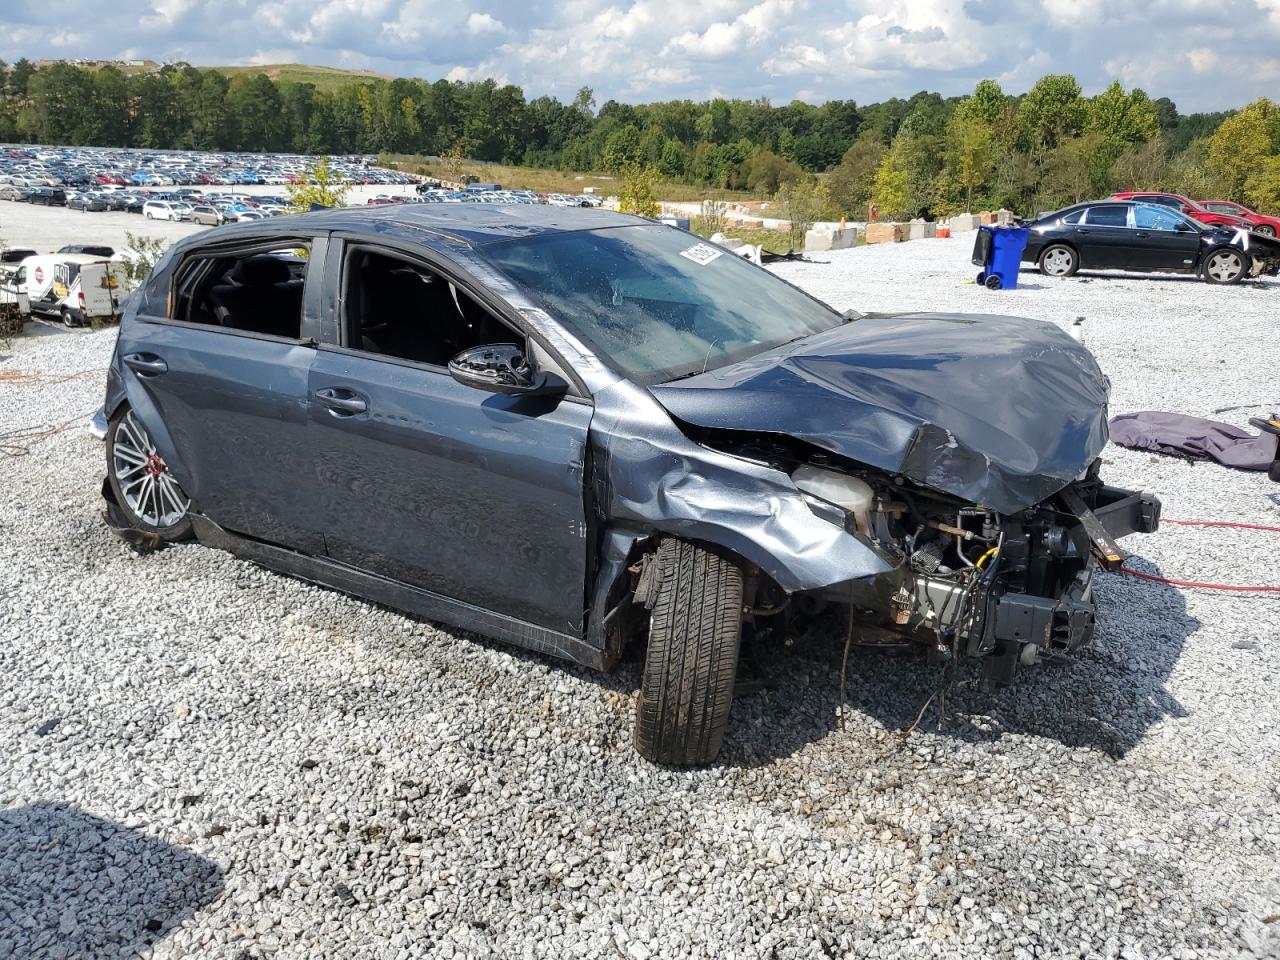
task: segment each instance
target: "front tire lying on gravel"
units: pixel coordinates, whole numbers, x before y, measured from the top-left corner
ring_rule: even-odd
[[[741,569],[730,560],[686,541],[664,538],[650,562],[655,564],[649,637],[643,679],[635,717],[634,744],[638,753],[657,764],[696,765],[711,762],[719,752],[728,722],[734,691],[742,626],[743,580]]]
[[[1231,247],[1222,247],[1210,252],[1203,264],[1201,271],[1202,280],[1217,284],[1236,284],[1248,273],[1249,261],[1245,254]]]
[[[190,501],[172,475],[145,428],[128,406],[124,406],[110,421],[106,438],[108,481],[117,504],[131,527],[170,543],[191,538],[192,525],[188,515]]]

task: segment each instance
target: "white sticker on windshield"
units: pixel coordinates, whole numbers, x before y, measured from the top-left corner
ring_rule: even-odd
[[[700,243],[680,252],[680,255],[691,260],[700,265],[706,265],[722,255],[724,251],[704,243]]]

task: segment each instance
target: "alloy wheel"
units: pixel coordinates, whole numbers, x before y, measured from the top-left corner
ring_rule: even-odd
[[[1048,252],[1043,260],[1046,272],[1053,276],[1063,276],[1069,272],[1073,264],[1074,258],[1070,251],[1063,248],[1057,248]]]
[[[190,502],[158,453],[146,430],[129,410],[119,424],[112,445],[112,467],[121,493],[129,509],[144,523],[157,528],[170,527],[180,522],[186,515]]]
[[[1206,272],[1210,277],[1219,282],[1229,282],[1235,279],[1244,269],[1243,259],[1239,253],[1232,251],[1218,251],[1211,256],[1206,265]]]
[[[1268,224],[1263,224],[1255,227],[1255,232],[1263,236],[1272,238],[1276,237],[1276,228]]]

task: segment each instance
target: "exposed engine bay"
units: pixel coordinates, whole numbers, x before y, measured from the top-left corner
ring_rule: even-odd
[[[786,438],[760,439],[725,447],[724,433],[710,432],[702,438],[722,450],[788,472],[814,513],[868,542],[893,566],[890,572],[791,597],[801,609],[816,611],[830,604],[847,606],[857,643],[876,646],[924,645],[943,656],[984,658],[984,679],[1000,683],[1012,678],[1018,665],[1063,656],[1088,644],[1094,633],[1093,571],[1118,567],[1125,555],[1114,540],[1130,532],[1152,532],[1158,527],[1160,504],[1154,497],[1106,486],[1098,477],[1098,460],[1083,475],[1043,502],[1009,516],[938,492],[905,477],[858,465]],[[756,611],[780,608],[781,596],[756,598]]]

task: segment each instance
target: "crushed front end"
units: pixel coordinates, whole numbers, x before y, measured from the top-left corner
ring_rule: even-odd
[[[1088,644],[1094,633],[1093,575],[1097,569],[1116,569],[1125,557],[1116,540],[1130,533],[1151,533],[1159,527],[1160,501],[1152,496],[1107,486],[1098,478],[1096,461],[1085,475],[1032,507],[1005,515],[875,471],[839,470],[811,462],[795,469],[792,476],[814,510],[870,541],[895,563],[888,573],[834,585],[809,597],[810,602],[848,604],[856,640],[869,644],[923,643],[943,656],[983,658],[984,678],[995,683],[1011,680],[1018,665],[1064,656]]]

